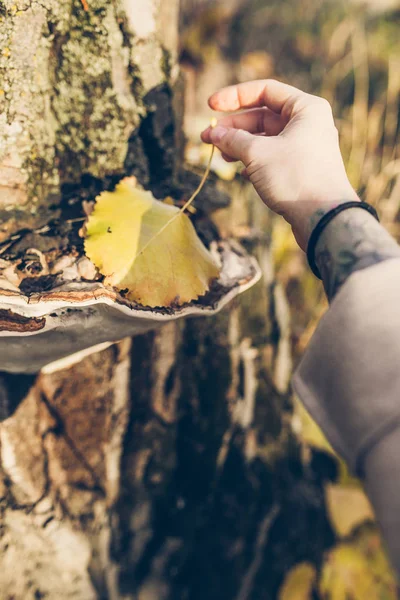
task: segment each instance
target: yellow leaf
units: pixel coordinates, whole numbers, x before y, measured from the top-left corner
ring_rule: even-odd
[[[290,570],[279,593],[279,600],[311,600],[312,591],[316,578],[316,569],[310,564],[306,563],[302,563]]]
[[[120,290],[127,290],[126,297],[130,300],[149,307],[166,307],[185,304],[205,294],[211,282],[218,277],[219,271],[210,254],[198,237],[192,224],[186,215],[177,208],[154,199],[151,193],[142,191],[136,188],[132,179],[126,178],[117,185],[115,192],[103,192],[97,199],[95,208],[89,217],[86,230],[85,251],[87,255],[105,277],[105,284],[115,287]]]
[[[330,454],[334,454],[333,450],[322,431],[305,408],[303,404],[296,398],[295,407],[295,413],[299,423],[299,434],[302,441],[314,448],[325,451]]]
[[[372,573],[371,573],[368,562],[364,556],[358,549],[354,548],[349,544],[343,544],[338,546],[329,554],[328,559],[325,563],[323,569],[320,584],[320,592],[323,598],[327,600],[380,600],[379,590]]]
[[[386,558],[376,527],[372,525],[365,525],[353,536],[351,541],[339,545],[329,553],[323,567],[320,582],[320,593],[324,600],[397,600],[397,585],[395,577]]]
[[[338,535],[343,537],[347,536],[359,525],[368,520],[374,520],[374,514],[370,503],[361,489],[352,487],[345,487],[338,485],[327,485],[325,490],[328,512],[332,523]]]
[[[398,600],[398,594],[397,581],[384,550],[379,532],[376,526],[369,524],[359,529],[354,537],[353,545],[357,547],[366,557],[368,561],[369,567],[381,589],[381,594],[380,598],[386,600]]]
[[[96,205],[89,217],[86,228],[85,252],[103,275],[112,276],[117,280],[123,278],[130,268],[137,254],[143,215],[151,209],[153,201],[152,194],[135,188],[129,180],[125,179],[118,184],[114,192],[103,192],[96,199]]]

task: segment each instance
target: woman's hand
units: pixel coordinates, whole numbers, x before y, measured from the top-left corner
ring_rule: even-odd
[[[321,214],[342,202],[359,199],[346,174],[339,146],[337,130],[335,126],[330,105],[326,100],[303,92],[293,87],[274,80],[259,80],[227,87],[213,94],[209,100],[210,107],[215,110],[228,112],[249,109],[221,118],[215,128],[208,127],[202,134],[202,140],[207,143],[213,143],[220,149],[224,158],[229,161],[241,160],[245,167],[243,173],[253,184],[257,192],[268,207],[285,218],[291,225],[299,245],[305,250],[313,225],[312,218],[316,213]]]

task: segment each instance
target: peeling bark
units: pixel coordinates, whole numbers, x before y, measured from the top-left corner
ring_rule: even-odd
[[[169,324],[160,330],[117,343],[63,366],[43,371],[35,377],[0,374],[0,417],[6,418],[0,427],[0,587],[2,597],[20,600],[52,599],[169,600],[273,600],[287,568],[303,559],[317,563],[333,537],[324,510],[322,474],[302,462],[300,450],[291,426],[289,326],[284,296],[274,278],[270,258],[267,219],[246,187],[235,186],[230,207],[226,193],[211,180],[197,200],[196,227],[206,243],[218,236],[217,223],[224,222],[227,235],[245,224],[253,234],[240,240],[258,257],[265,278],[220,315]],[[86,0],[8,0],[0,3],[0,103],[0,242],[12,239],[7,254],[24,259],[28,249],[53,253],[58,260],[66,250],[80,253],[79,226],[69,222],[82,216],[82,202],[113,186],[122,174],[134,175],[158,197],[169,194],[179,201],[195,188],[200,176],[183,168],[182,100],[183,88],[176,63],[178,0]],[[40,226],[50,223],[50,235],[40,233]]]

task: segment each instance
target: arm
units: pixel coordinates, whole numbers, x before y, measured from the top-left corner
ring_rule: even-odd
[[[357,209],[351,209],[338,214],[322,233],[315,250],[315,260],[321,274],[328,299],[332,301],[334,297],[341,287],[352,274],[392,258],[400,257],[400,247],[384,228],[366,211]],[[317,211],[312,220],[311,228],[323,215],[323,211]]]
[[[296,392],[324,431],[335,449],[346,459],[352,469],[362,476],[384,532],[394,564],[400,573],[400,380],[400,248],[385,230],[365,211],[354,208],[338,214],[325,229],[316,247],[315,256],[331,306],[319,325],[311,343],[293,379]],[[339,203],[358,199],[348,180],[343,163],[330,107],[325,101],[275,81],[257,81],[226,88],[210,97],[210,107],[223,111],[247,109],[240,113],[223,117],[216,128],[202,132],[203,141],[215,144],[227,160],[241,160],[244,164],[243,175],[251,181],[264,203],[288,221],[301,248],[305,251],[312,228],[321,216]]]
[[[305,354],[293,378],[294,389],[314,418],[324,431],[336,451],[345,459],[349,466],[363,481],[384,534],[393,564],[400,574],[400,369],[400,258],[395,257],[354,272],[336,293],[330,308],[321,321]]]

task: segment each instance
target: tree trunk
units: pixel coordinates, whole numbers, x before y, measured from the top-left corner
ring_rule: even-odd
[[[226,194],[212,180],[199,197],[196,225],[205,242],[215,235],[215,225],[208,215],[219,209],[214,223],[223,223],[226,235],[245,230],[241,241],[258,257],[264,279],[218,315],[170,323],[155,331],[120,341],[78,360],[49,367],[34,375],[0,374],[1,445],[0,478],[0,597],[19,600],[41,599],[238,600],[274,599],[285,572],[301,559],[317,563],[332,539],[323,504],[322,470],[304,463],[292,426],[292,408],[287,386],[290,373],[289,322],[283,293],[273,279],[265,214],[247,188],[235,183],[229,209]],[[183,169],[183,86],[177,63],[178,0],[58,0],[6,0],[0,3],[0,88],[0,243],[18,242],[18,252],[48,248],[50,237],[43,236],[40,228],[51,223],[52,244],[60,245],[68,223],[68,235],[74,235],[74,220],[82,217],[82,204],[129,173],[160,198],[170,194],[178,201],[196,186],[198,175]]]

